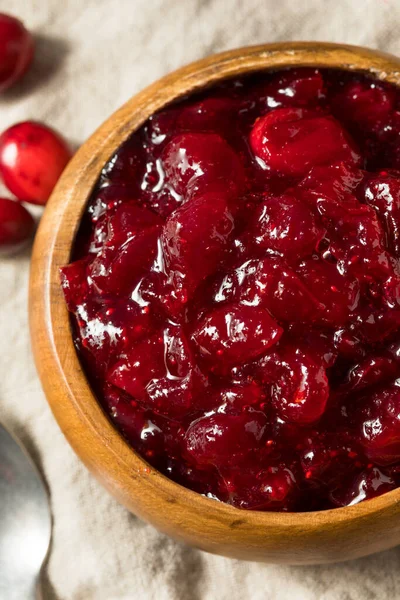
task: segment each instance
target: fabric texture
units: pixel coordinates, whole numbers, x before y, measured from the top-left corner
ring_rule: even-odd
[[[0,418],[23,440],[41,469],[49,486],[54,517],[54,533],[50,557],[43,578],[44,600],[293,600],[371,600],[400,598],[400,547],[372,557],[330,566],[292,567],[240,562],[210,555],[174,542],[127,512],[90,475],[71,450],[50,413],[36,374],[30,349],[27,319],[27,290],[29,255],[28,251],[11,259],[0,259]],[[212,53],[244,45],[283,40],[324,40],[365,45],[399,54],[400,1],[394,0],[219,0],[50,0],[0,0],[0,11],[13,13],[23,19],[36,36],[37,52],[34,66],[22,83],[0,97],[0,131],[18,121],[29,119],[42,120],[57,128],[75,144],[80,144],[116,109],[133,94],[162,75],[186,63]]]

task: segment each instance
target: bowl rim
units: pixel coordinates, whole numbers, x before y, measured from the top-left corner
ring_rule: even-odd
[[[207,498],[172,481],[152,467],[131,448],[110,422],[89,386],[75,350],[70,330],[69,315],[65,306],[59,282],[58,268],[69,261],[71,248],[85,205],[103,166],[119,145],[155,111],[187,94],[236,75],[299,66],[339,67],[347,70],[366,71],[379,79],[400,85],[400,59],[371,49],[339,44],[312,42],[293,42],[252,46],[217,54],[190,64],[164,77],[141,91],[114,113],[81,147],[70,162],[55,189],[46,209],[36,237],[32,258],[30,282],[30,324],[32,345],[40,379],[54,414],[71,445],[89,468],[120,500],[132,510],[132,501],[124,488],[129,478],[133,478],[144,494],[155,495],[165,504],[175,504],[195,515],[206,513],[208,521],[218,521],[225,527],[237,523],[251,529],[280,529],[315,530],[383,514],[391,511],[400,514],[400,488],[353,506],[313,512],[282,513],[244,510]],[[151,513],[145,501],[134,509],[137,514],[147,519]],[[162,518],[158,526],[165,529]]]

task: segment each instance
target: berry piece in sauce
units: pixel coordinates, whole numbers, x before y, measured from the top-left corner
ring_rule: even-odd
[[[197,347],[200,354],[205,361],[214,363],[216,369],[237,364],[248,361],[266,351],[278,341],[282,333],[282,329],[265,309],[257,307],[236,304],[219,308],[215,310],[205,317],[193,333],[192,338]]]
[[[259,103],[260,110],[264,113],[264,109],[274,109],[284,107],[310,107],[317,106],[319,102],[323,101],[325,95],[324,90],[324,83],[322,75],[319,70],[310,68],[299,68],[276,74],[266,85],[256,87],[254,94]]]
[[[243,184],[243,170],[242,165],[238,157],[226,141],[217,134],[213,133],[184,133],[173,138],[165,148],[162,155],[162,163],[166,178],[177,194],[182,196],[186,199],[195,193],[206,191],[208,187],[218,182],[222,181],[231,194],[236,195]]]
[[[233,219],[228,207],[227,199],[223,194],[209,192],[195,198],[178,209],[168,218],[162,231],[161,240],[165,270],[183,304],[192,296],[198,284],[215,270],[222,258],[227,247],[229,238],[233,228]]]
[[[314,166],[327,164],[339,161],[346,161],[352,164],[359,164],[362,160],[360,154],[351,138],[337,121],[332,117],[312,111],[298,108],[282,108],[270,112],[257,120],[250,135],[250,144],[255,156],[263,161],[266,169],[274,173],[295,177],[304,176]]]

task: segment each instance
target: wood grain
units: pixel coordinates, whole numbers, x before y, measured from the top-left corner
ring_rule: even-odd
[[[47,398],[57,420],[68,441],[85,464],[112,494],[131,511],[173,537],[207,551],[238,558],[269,562],[299,564],[325,563],[359,557],[400,544],[400,489],[352,507],[319,512],[286,514],[241,510],[207,499],[172,482],[151,467],[127,445],[106,417],[91,390],[74,349],[68,316],[59,282],[59,267],[68,263],[75,235],[86,203],[103,166],[120,144],[153,113],[181,96],[226,78],[262,70],[300,65],[343,68],[368,71],[378,78],[400,85],[400,60],[395,57],[364,48],[340,45],[302,42],[273,44],[240,49],[209,57],[185,67],[163,78],[139,93],[109,118],[77,152],[61,178],[49,202],[36,237],[32,259],[30,285],[30,324],[32,345],[38,372]]]

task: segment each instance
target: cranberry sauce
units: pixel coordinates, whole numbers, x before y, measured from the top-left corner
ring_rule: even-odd
[[[137,452],[169,478],[195,491],[241,508],[281,511],[310,511],[354,504],[400,486],[400,91],[359,74],[308,69],[271,73],[225,83],[176,104],[151,117],[138,132],[131,136],[104,168],[88,206],[76,244],[75,261],[62,269],[62,283],[68,307],[72,314],[76,346],[98,398],[114,424]]]

